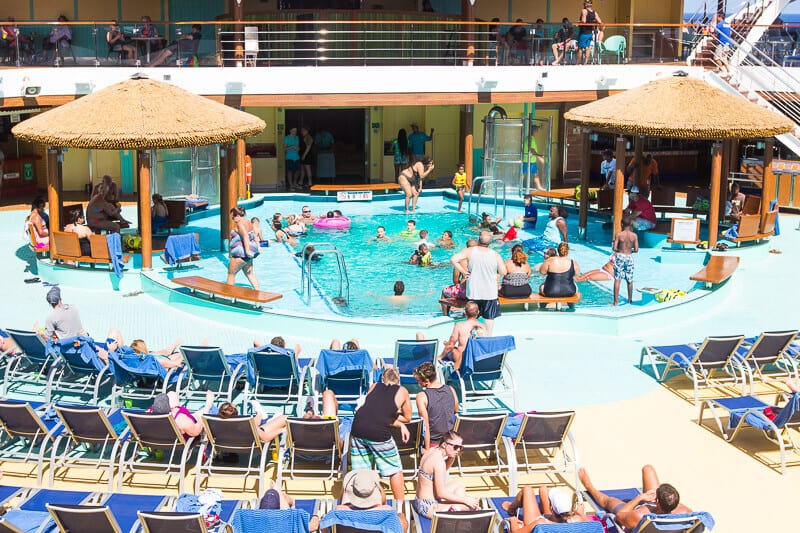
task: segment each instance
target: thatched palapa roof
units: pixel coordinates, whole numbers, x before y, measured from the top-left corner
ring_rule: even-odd
[[[736,139],[770,137],[794,130],[794,124],[788,119],[776,113],[762,108],[746,99],[729,94],[698,79],[687,77],[668,77],[651,82],[643,86],[617,94],[575,108],[564,114],[567,120],[597,131],[656,137],[706,139]]]
[[[24,140],[59,147],[107,149],[148,149],[188,147],[228,142],[261,132],[267,126],[260,118],[192,93],[171,84],[152,80],[137,74],[132,78],[113,85],[21,122],[12,129],[13,135]]]

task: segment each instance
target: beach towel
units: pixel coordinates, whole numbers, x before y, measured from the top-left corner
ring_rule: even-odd
[[[770,408],[774,411],[776,409],[758,399],[751,396],[744,396],[746,397],[725,399],[719,400],[720,404],[730,410],[730,415],[728,424],[728,428],[732,429],[736,427],[744,414],[749,409],[765,409]],[[785,425],[787,421],[791,420],[800,409],[800,393],[794,393],[790,398],[786,405],[778,411],[777,416],[771,421],[776,427],[781,428]],[[765,422],[762,418],[750,412],[745,419],[746,423],[756,428],[766,431],[771,429],[771,426]],[[732,403],[737,400],[741,402]]]
[[[263,345],[256,348],[252,348],[247,352],[250,353],[271,352],[293,358],[295,357],[294,350],[273,345],[268,343],[268,344]],[[246,361],[247,378],[248,382],[251,386],[255,386],[256,382],[256,371],[248,355]],[[298,367],[301,366],[298,362]]]
[[[404,533],[402,525],[395,511],[391,510],[333,510],[328,513],[322,518],[320,528],[330,528],[334,525],[345,526],[360,530],[396,533]]]
[[[309,515],[306,511],[298,509],[276,510],[248,509],[241,509],[236,512],[231,523],[234,533],[250,533],[256,531],[272,531],[284,533],[309,533],[308,523]]]
[[[217,489],[207,489],[198,495],[185,493],[180,495],[176,501],[175,508],[175,512],[195,513],[199,513],[204,516],[211,515],[219,516],[222,511],[222,492]]]
[[[103,370],[107,365],[97,356],[98,350],[93,339],[85,336],[77,336],[62,339],[58,341],[58,348],[63,357],[72,359],[72,356],[77,355],[85,364],[93,366],[98,371]]]
[[[109,353],[109,361],[110,369],[116,382],[120,384],[128,384],[133,383],[138,377],[155,378],[164,378],[167,372],[161,364],[157,361],[157,357],[152,354],[137,354],[133,349],[128,346],[123,346]]]
[[[117,277],[122,279],[124,265],[121,238],[119,233],[108,233],[106,236],[108,251],[112,266]]]
[[[20,530],[26,533],[33,533],[38,531],[42,523],[50,519],[50,512],[36,511],[32,511],[16,509],[10,509],[3,517],[3,521],[8,523]],[[53,522],[43,531],[58,531]]]
[[[166,241],[164,253],[164,258],[168,264],[173,265],[179,261],[187,259],[194,255],[200,255],[200,247],[194,234],[173,235],[170,235]]]
[[[515,349],[515,342],[513,336],[499,336],[495,337],[478,337],[469,339],[466,346],[463,356],[462,364],[460,369],[462,376],[467,376],[473,373],[476,364],[483,360],[491,358]]]
[[[777,214],[775,220],[774,233],[775,237],[780,235],[779,222],[779,214]],[[771,211],[775,209],[779,201],[775,200],[771,200],[769,210]]]
[[[346,371],[359,370],[370,372],[373,367],[373,362],[367,350],[336,350],[322,349],[316,362],[315,367],[320,376],[323,381],[330,375]]]

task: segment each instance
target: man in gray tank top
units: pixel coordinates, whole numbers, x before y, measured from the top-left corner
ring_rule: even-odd
[[[475,302],[480,310],[480,316],[484,318],[485,325],[488,337],[492,335],[494,319],[500,315],[498,296],[498,282],[507,272],[504,262],[497,252],[489,248],[492,237],[491,233],[484,231],[480,235],[477,246],[462,250],[451,257],[451,262],[456,270],[466,277],[466,293],[467,299]],[[469,267],[465,270],[461,263],[464,259]]]

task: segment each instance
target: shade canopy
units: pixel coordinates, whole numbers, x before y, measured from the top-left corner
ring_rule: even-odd
[[[743,98],[725,92],[695,78],[675,76],[656,80],[643,86],[616,94],[575,108],[564,114],[566,120],[582,125],[594,131],[658,137],[717,140],[722,139],[741,139],[774,136],[792,131],[795,125],[788,119],[778,114],[760,107]]]
[[[11,130],[18,139],[54,146],[90,149],[149,149],[190,147],[229,142],[264,131],[266,124],[260,118],[187,91],[174,85],[149,79],[138,74],[131,78],[25,120]]]

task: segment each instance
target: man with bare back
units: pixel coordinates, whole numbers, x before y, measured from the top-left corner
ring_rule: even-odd
[[[473,336],[484,336],[486,333],[483,324],[480,323],[478,319],[480,312],[478,304],[470,300],[465,307],[465,312],[466,320],[455,324],[453,330],[449,339],[445,342],[443,350],[439,357],[440,360],[448,360],[453,362],[453,368],[459,371],[461,364],[464,350],[469,339]]]
[[[627,283],[628,295],[628,303],[632,303],[633,293],[633,282],[634,266],[633,253],[638,252],[638,235],[631,229],[632,223],[630,217],[624,217],[622,221],[622,229],[615,237],[613,247],[615,254],[613,265],[614,288],[613,291],[613,305],[617,307],[621,281],[624,279]]]

